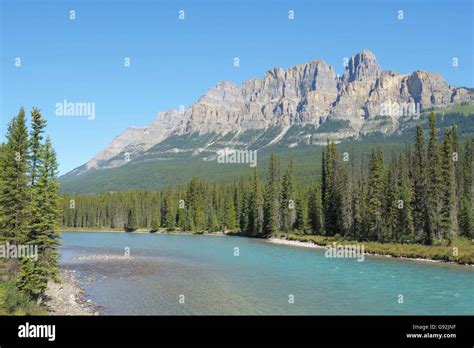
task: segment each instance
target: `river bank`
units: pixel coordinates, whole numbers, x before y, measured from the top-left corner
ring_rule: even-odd
[[[320,249],[328,250],[330,248],[334,245],[319,245],[312,242],[306,242],[295,240],[293,240],[282,238],[271,237],[266,240],[270,243],[282,245],[300,247]],[[441,263],[458,264],[457,262],[439,260],[423,258],[419,258],[403,257],[401,256],[395,257],[389,254],[380,254],[364,252],[363,254],[370,256],[391,258],[393,257],[399,259],[413,261],[415,261]],[[467,265],[474,266],[474,264],[465,264]]]
[[[46,294],[45,305],[50,315],[78,315],[85,316],[100,315],[100,311],[98,306],[90,300],[84,300],[84,290],[77,283],[75,271],[62,270],[60,276],[62,283],[49,282]]]
[[[440,245],[430,246],[418,244],[385,243],[371,242],[361,242],[346,240],[340,238],[311,235],[285,234],[278,234],[267,239],[269,242],[294,246],[299,246],[319,248],[327,248],[332,247],[335,242],[338,245],[353,244],[364,245],[364,254],[379,257],[390,257],[417,261],[430,262],[457,263],[455,264],[474,266],[474,246],[471,241],[458,237],[453,240],[450,245]]]

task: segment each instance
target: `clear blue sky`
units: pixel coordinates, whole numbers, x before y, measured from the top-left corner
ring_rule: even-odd
[[[142,126],[150,124],[158,112],[195,102],[209,88],[224,79],[239,83],[251,77],[261,77],[265,71],[275,66],[288,67],[319,58],[333,65],[340,74],[343,70],[343,59],[367,48],[372,50],[383,68],[409,73],[419,69],[440,72],[450,84],[473,87],[473,9],[471,0],[439,0],[303,1],[210,0],[127,1],[36,1],[0,0],[1,59],[0,112],[0,139],[4,139],[5,126],[21,105],[29,111],[33,105],[39,107],[49,122],[48,130],[57,150],[62,174],[84,163],[110,142],[112,138],[129,126]],[[55,116],[55,104],[64,101],[94,102],[96,106],[96,119]],[[131,57],[131,68],[124,68],[124,57]],[[240,68],[233,68],[233,57],[240,57]],[[452,57],[459,57],[459,68],[452,67]],[[185,20],[180,22],[178,15],[180,8],[185,11]],[[71,9],[76,10],[76,19],[71,21],[68,14]],[[295,20],[288,20],[288,10],[295,10]],[[397,20],[397,10],[404,10],[404,20]],[[15,57],[21,57],[22,67],[15,67]]]

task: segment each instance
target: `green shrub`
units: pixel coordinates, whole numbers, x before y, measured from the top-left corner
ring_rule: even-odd
[[[0,283],[0,315],[41,315],[46,313],[45,309],[39,306],[25,294],[19,291],[14,281],[9,281]]]

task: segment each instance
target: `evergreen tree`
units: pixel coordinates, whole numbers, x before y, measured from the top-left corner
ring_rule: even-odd
[[[261,185],[258,178],[256,168],[254,168],[250,184],[250,190],[248,200],[247,202],[248,206],[248,221],[246,233],[251,236],[261,236],[264,234],[263,229],[263,199],[261,191]]]
[[[399,166],[397,155],[395,151],[392,151],[391,159],[387,176],[386,184],[385,189],[385,227],[386,233],[385,240],[394,239],[395,231],[396,227],[397,213],[399,202],[398,172]]]
[[[310,190],[309,201],[309,220],[312,234],[317,234],[321,235],[323,232],[323,220],[322,211],[323,209],[321,197],[322,196],[320,187],[316,182]]]
[[[127,222],[125,226],[124,226],[127,231],[134,231],[139,228],[138,222],[137,209],[134,203],[132,202],[131,206],[129,207],[128,212]]]
[[[415,152],[413,158],[413,172],[412,170],[414,192],[413,207],[414,230],[416,241],[426,244],[431,244],[433,239],[432,225],[429,211],[428,202],[427,177],[427,169],[426,152],[422,127],[419,125],[416,126],[415,147]]]
[[[472,203],[465,197],[463,197],[462,204],[460,220],[460,234],[470,239],[474,238],[474,215],[472,212]]]
[[[323,201],[325,226],[325,234],[332,237],[336,234],[344,235],[347,231],[347,223],[350,219],[347,196],[348,181],[347,174],[339,153],[334,143],[329,143],[328,145],[326,157],[324,161],[324,167],[322,187],[324,187]]]
[[[295,193],[295,186],[293,168],[293,157],[291,157],[289,163],[288,168],[283,178],[282,193],[282,203],[280,208],[281,220],[281,229],[284,231],[288,231],[292,230],[294,224],[296,219],[295,200],[296,200]]]
[[[174,228],[176,224],[176,210],[174,200],[172,196],[172,191],[171,187],[169,187],[164,191],[163,196],[162,214],[161,215],[163,220],[162,223],[163,227],[171,229]]]
[[[150,228],[152,232],[155,232],[159,230],[160,226],[160,216],[159,209],[155,209],[151,220],[151,224]]]
[[[455,225],[455,174],[453,160],[453,152],[451,130],[446,130],[442,145],[441,160],[441,174],[443,185],[441,192],[441,204],[440,225],[441,235],[443,239],[448,240],[451,238]]]
[[[462,197],[460,221],[460,233],[464,236],[470,238],[474,238],[474,218],[472,202],[473,169],[473,150],[474,144],[471,139],[467,139],[465,144],[463,160],[462,190]]]
[[[321,192],[323,208],[323,229],[325,233],[329,230],[331,230],[331,226],[333,222],[332,209],[330,205],[331,193],[331,184],[332,162],[333,152],[330,144],[328,141],[327,152],[322,151],[322,161],[321,166],[322,170],[321,181]]]
[[[216,213],[213,209],[209,214],[208,229],[211,232],[215,232],[219,230],[219,224]]]
[[[3,155],[1,159],[1,166],[2,170],[0,173],[2,184],[2,191],[0,194],[0,205],[2,208],[2,224],[0,230],[4,241],[15,244],[24,243],[29,226],[30,209],[31,193],[29,184],[30,180],[29,175],[30,167],[29,142],[24,109],[22,107],[18,114],[9,124],[6,136],[7,141],[3,149]]]
[[[384,210],[383,200],[384,192],[384,180],[383,159],[383,155],[381,151],[372,150],[372,152],[369,164],[369,176],[367,200],[367,236],[369,240],[384,240],[386,236],[384,228],[384,216],[383,218]]]
[[[38,246],[38,260],[23,259],[20,268],[18,285],[21,290],[34,298],[40,298],[45,291],[49,280],[57,280],[59,267],[59,254],[58,250],[60,235],[58,231],[61,215],[59,189],[59,185],[57,179],[58,168],[55,151],[54,151],[50,140],[48,137],[43,148],[37,153],[40,165],[37,169],[37,179],[32,189],[33,192],[31,225],[27,238],[28,243]]]
[[[229,229],[231,230],[235,229],[236,225],[236,213],[235,209],[234,196],[232,192],[228,197],[226,201],[225,208],[226,206],[225,213],[225,229]]]
[[[35,185],[37,178],[37,170],[40,165],[41,167],[41,157],[43,133],[46,126],[46,121],[42,118],[40,110],[36,108],[33,108],[31,114],[31,122],[32,130],[30,134],[31,163],[31,186]]]
[[[413,215],[412,208],[412,188],[409,176],[408,164],[406,158],[401,154],[398,161],[398,169],[399,167],[398,176],[397,189],[398,193],[397,214],[393,236],[393,239],[398,242],[412,242],[414,237]]]
[[[187,230],[187,228],[188,220],[187,222],[188,217],[188,213],[186,208],[182,207],[178,207],[176,217],[176,227],[177,227],[183,230]]]
[[[269,164],[267,183],[265,188],[263,232],[266,235],[271,235],[279,230],[279,199],[280,193],[279,162],[277,157],[275,154],[271,154]]]
[[[357,240],[365,240],[366,236],[365,209],[366,193],[364,189],[363,181],[360,176],[356,181],[354,185],[353,193],[351,202],[352,206],[351,213],[352,211],[352,227],[348,237],[353,238]]]
[[[308,213],[306,209],[307,205],[303,197],[300,194],[297,199],[295,203],[296,204],[295,215],[295,222],[293,227],[298,231],[305,232],[307,217]]]
[[[454,198],[454,214],[453,221],[454,229],[456,230],[460,222],[461,217],[461,212],[463,196],[463,168],[462,163],[458,158],[462,157],[461,150],[459,144],[459,139],[458,130],[457,126],[453,124],[450,129],[451,144],[452,154],[452,161],[454,168],[454,191],[455,189]]]
[[[433,232],[433,237],[438,239],[441,237],[440,232],[440,223],[439,219],[440,209],[440,192],[442,184],[440,174],[440,159],[437,141],[437,137],[436,118],[434,112],[431,112],[429,120],[429,138],[427,158],[428,165],[427,174],[428,172],[427,183],[427,197],[428,195],[427,207],[430,219],[429,222],[430,223],[429,230]]]

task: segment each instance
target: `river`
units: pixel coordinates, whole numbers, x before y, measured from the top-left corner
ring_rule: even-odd
[[[85,289],[85,297],[101,305],[103,314],[160,315],[267,314],[335,315],[348,314],[402,315],[407,314],[440,315],[474,314],[474,267],[367,256],[362,263],[352,259],[325,258],[324,250],[273,244],[264,240],[227,236],[84,232],[64,232],[60,256],[62,268],[76,271],[80,285]],[[83,258],[92,255],[123,255],[129,251],[130,258],[108,260]]]

